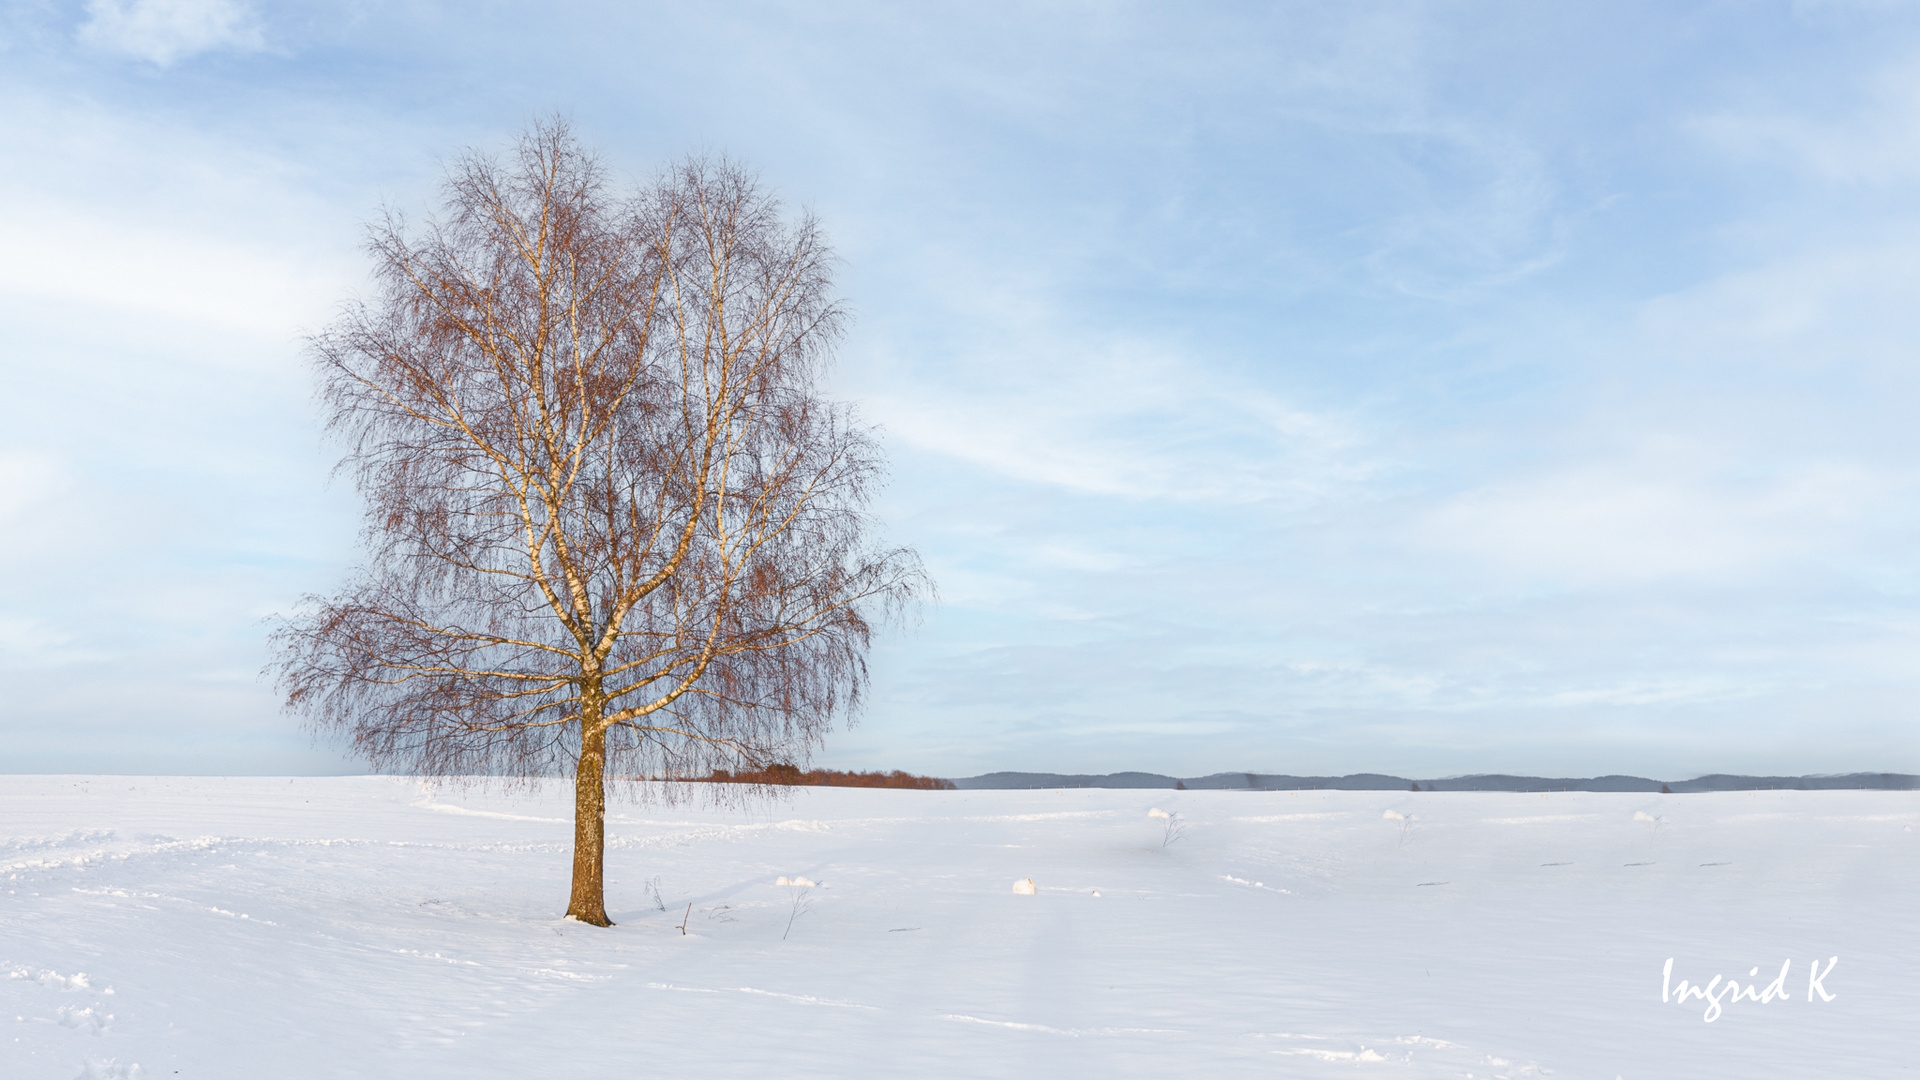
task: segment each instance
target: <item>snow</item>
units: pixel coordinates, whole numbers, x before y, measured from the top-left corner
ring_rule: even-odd
[[[756,815],[617,802],[609,815],[608,930],[565,920],[572,800],[559,785],[515,796],[445,790],[398,778],[247,779],[20,776],[0,785],[0,1039],[0,1075],[11,1078],[498,1076],[1272,1075],[1294,1077],[1524,1077],[1911,1076],[1920,1053],[1920,865],[1915,792],[1835,791],[1718,794],[803,790]],[[1009,893],[1009,880],[1042,882],[1030,897]],[[1170,842],[1159,808],[1185,827]]]

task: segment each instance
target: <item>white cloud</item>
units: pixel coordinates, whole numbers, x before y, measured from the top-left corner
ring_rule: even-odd
[[[66,454],[57,455],[18,446],[0,449],[0,565],[15,567],[4,598],[11,605],[24,604],[28,596],[47,591],[56,582],[66,581],[70,586],[61,596],[70,609],[75,594],[99,586],[100,576],[91,561],[116,540],[139,536],[139,524],[115,520],[125,509],[117,500],[104,498],[97,484]],[[8,433],[18,440],[24,434],[16,430]],[[43,434],[29,429],[25,438]]]
[[[37,618],[0,613],[0,669],[17,670],[44,668],[103,659],[107,654],[94,650],[74,647],[74,637]]]
[[[1128,345],[1080,350],[1063,342],[1052,349],[1043,344],[1020,356],[973,360],[968,366],[992,391],[923,384],[907,394],[872,395],[866,402],[890,434],[920,449],[957,458],[1005,476],[1088,494],[1177,501],[1243,504],[1274,499],[1296,505],[1317,502],[1370,476],[1377,467],[1363,459],[1360,436],[1345,419],[1297,408],[1260,389],[1208,372],[1202,364]]]
[[[1876,245],[1835,248],[1798,254],[1726,275],[1648,303],[1640,313],[1640,328],[1661,356],[1694,361],[1772,362],[1798,368],[1822,368],[1865,361],[1891,361],[1902,368],[1910,366],[1913,335],[1920,325],[1912,298],[1920,286],[1920,241],[1909,228],[1892,230]]]
[[[78,29],[79,41],[96,48],[140,58],[161,66],[198,54],[223,50],[247,52],[263,50],[265,42],[249,8],[232,0],[88,0],[89,20]]]
[[[1033,551],[1033,561],[1040,566],[1075,571],[1098,573],[1111,573],[1134,568],[1140,565],[1141,560],[1135,556],[1101,549],[1092,545],[1069,542],[1043,543]]]
[[[1828,181],[1874,185],[1906,183],[1920,176],[1920,61],[1912,59],[1869,73],[1862,88],[1863,101],[1829,115],[1799,110],[1725,112],[1699,117],[1691,125],[1700,136],[1728,151],[1743,157],[1782,159]]]
[[[302,265],[300,260],[215,236],[113,218],[62,205],[38,193],[21,192],[3,203],[20,209],[0,213],[0,247],[10,256],[0,263],[0,292],[131,312],[291,341],[301,328],[316,325],[348,287],[347,277]]]
[[[48,455],[22,450],[0,450],[0,529],[10,532],[28,528],[27,511],[52,498],[67,479],[66,471],[57,460]]]
[[[132,340],[142,340],[163,320],[170,328],[213,329],[282,345],[323,322],[359,280],[355,220],[367,206],[342,207],[315,184],[316,168],[294,156],[306,149],[181,123],[174,117],[128,116],[92,103],[8,88],[0,96],[0,112],[8,116],[10,138],[0,145],[0,251],[0,295],[33,299],[22,311],[75,303],[114,317],[94,320],[94,329],[116,329]]]
[[[1474,554],[1514,573],[1580,585],[1685,577],[1721,580],[1746,576],[1846,541],[1839,528],[1881,494],[1885,485],[1859,469],[1841,465],[1807,466],[1765,483],[1741,483],[1722,477],[1692,473],[1673,462],[1687,460],[1686,450],[1668,448],[1669,459],[1578,467],[1517,481],[1488,485],[1448,500],[1421,521],[1421,536],[1435,546]]]

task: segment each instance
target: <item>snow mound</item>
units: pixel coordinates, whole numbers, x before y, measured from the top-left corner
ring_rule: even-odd
[[[68,991],[90,989],[90,983],[86,973],[77,973],[72,976],[62,976],[52,970],[44,970],[37,972],[27,968],[15,968],[9,974],[10,979],[26,979]]]
[[[1381,815],[1383,820],[1405,820],[1405,815],[1391,809],[1387,809]]]
[[[1032,878],[1024,878],[1014,881],[1012,888],[1013,893],[1020,895],[1037,895],[1037,886]]]
[[[1353,1052],[1316,1049],[1311,1047],[1276,1051],[1281,1054],[1307,1057],[1329,1062],[1378,1063],[1391,1060],[1371,1049],[1365,1048]]]
[[[817,883],[810,879],[803,876],[790,877],[782,876],[777,879],[775,885],[780,886],[809,887],[814,887]]]
[[[1149,810],[1148,817],[1166,819],[1174,816],[1167,811],[1156,807]]]

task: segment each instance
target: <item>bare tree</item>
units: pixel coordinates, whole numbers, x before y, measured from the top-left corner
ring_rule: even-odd
[[[288,705],[320,733],[343,734],[370,763],[434,775],[575,776],[575,846],[569,916],[604,927],[604,818],[609,777],[673,779],[803,758],[861,701],[871,629],[931,588],[911,550],[875,548],[866,505],[883,467],[872,433],[815,387],[846,317],[831,291],[832,257],[812,216],[787,217],[750,175],[728,161],[688,160],[630,196],[611,197],[603,168],[558,120],[533,126],[506,160],[469,152],[447,171],[439,217],[420,230],[391,212],[368,233],[379,289],[310,341],[332,432],[350,448],[343,462],[366,503],[366,563],[337,597],[313,597],[275,632],[275,671]]]

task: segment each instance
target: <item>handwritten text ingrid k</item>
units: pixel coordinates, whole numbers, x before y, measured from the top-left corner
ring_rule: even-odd
[[[1783,961],[1778,975],[1763,987],[1757,981],[1743,986],[1735,980],[1716,975],[1705,985],[1690,985],[1686,979],[1681,979],[1676,986],[1672,980],[1674,958],[1668,958],[1663,968],[1662,1003],[1673,1001],[1683,1004],[1693,999],[1706,1002],[1703,1019],[1710,1024],[1721,1015],[1723,1006],[1745,1001],[1763,1004],[1791,998],[1786,986],[1792,961]],[[1812,963],[1808,975],[1807,1001],[1832,1001],[1838,996],[1825,988],[1824,981],[1832,972],[1838,957],[1829,958],[1823,970],[1818,960]],[[1749,977],[1758,977],[1760,969],[1756,966],[1749,973]]]

